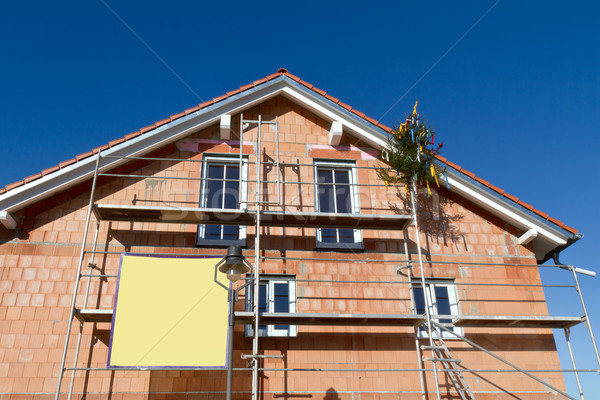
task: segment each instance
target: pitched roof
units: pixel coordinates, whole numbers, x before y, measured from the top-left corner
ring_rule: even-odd
[[[337,98],[330,95],[324,91],[290,73],[285,68],[281,68],[275,73],[217,97],[164,119],[117,139],[111,141],[107,144],[96,148],[88,152],[78,155],[72,159],[64,161],[55,166],[45,169],[38,173],[0,188],[0,195],[72,165],[93,156],[99,152],[113,147],[147,133],[167,124],[246,91],[279,77],[284,76],[292,80],[349,112],[373,125],[387,133],[392,133],[392,128],[384,125],[354,108],[342,102]],[[495,186],[471,172],[441,156],[436,156],[439,161],[466,176],[474,180],[485,187],[542,218],[575,235],[579,230],[568,226],[562,222],[535,208],[531,205]]]

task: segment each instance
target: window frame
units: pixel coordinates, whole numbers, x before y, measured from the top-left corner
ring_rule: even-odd
[[[264,285],[266,289],[266,293],[267,313],[273,313],[275,308],[275,285],[284,283],[287,285],[289,310],[288,313],[297,313],[296,279],[295,275],[260,275],[260,286]],[[286,329],[276,328],[280,325],[266,325],[265,328],[259,328],[259,337],[297,337],[297,325],[285,325]],[[252,311],[253,293],[254,286],[250,285],[247,289],[246,294],[246,311]],[[245,331],[246,336],[254,336],[254,324],[246,324]]]
[[[319,190],[318,172],[320,168],[335,170],[347,170],[349,175],[350,197],[352,214],[360,214],[360,199],[358,185],[358,179],[357,175],[356,162],[350,162],[347,160],[318,159],[314,161],[314,193],[315,211],[320,213]],[[360,229],[346,228],[316,228],[315,233],[316,244],[317,248],[330,249],[364,249],[363,243],[362,232]],[[344,243],[339,241],[339,229],[347,229],[353,231],[354,242],[350,243]],[[335,229],[338,241],[336,242],[324,242],[322,239],[322,229]],[[335,181],[331,184],[336,185]],[[336,202],[333,204],[337,207]]]
[[[207,208],[208,197],[206,196],[208,167],[211,163],[216,164],[229,165],[234,166],[239,168],[239,155],[230,155],[214,153],[204,154],[203,157],[201,176],[202,176],[200,192],[199,204],[200,208]],[[205,239],[206,229],[206,224],[198,224],[197,233],[196,246],[224,246],[238,245],[245,246],[246,240],[247,227],[242,225],[238,226],[238,240],[220,239]],[[247,193],[248,157],[243,155],[242,162],[242,167],[241,176],[242,178],[241,189],[238,184],[238,209],[246,210],[247,206]],[[222,227],[225,225],[219,225]]]
[[[429,301],[430,307],[430,315],[443,315],[456,316],[460,315],[460,301],[454,279],[435,278],[437,279],[425,279],[426,290],[424,291]],[[438,314],[438,300],[435,291],[435,287],[445,287],[447,290],[450,310],[450,314]],[[411,284],[411,305],[414,314],[419,314],[417,309],[415,289],[422,287],[420,278],[413,278]],[[445,330],[434,329],[444,340],[449,339],[460,339]],[[429,338],[428,333],[424,328],[418,328],[418,338]],[[449,329],[461,336],[463,335],[463,328],[454,326]],[[433,318],[434,321],[439,322],[439,319]]]

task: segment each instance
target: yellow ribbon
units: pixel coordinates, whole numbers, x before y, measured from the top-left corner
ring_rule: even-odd
[[[385,183],[385,187],[387,191],[388,188],[388,181],[386,178]]]
[[[418,101],[416,101],[414,107],[413,111],[413,115],[415,115],[416,117],[417,113],[417,107]]]
[[[427,180],[426,183],[428,191],[429,196],[431,196],[431,191]]]
[[[431,173],[432,175],[435,179],[437,186],[440,187],[437,177],[437,176],[434,165],[432,163],[431,165]]]

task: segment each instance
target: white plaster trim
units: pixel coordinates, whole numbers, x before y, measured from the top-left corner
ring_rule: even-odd
[[[220,122],[220,138],[224,140],[230,140],[231,136],[231,115],[225,114],[221,115]]]
[[[17,224],[16,223],[16,222],[10,214],[6,211],[0,211],[0,222],[8,229],[16,229]]]
[[[342,135],[342,123],[339,121],[333,121],[330,129],[328,135],[329,140],[329,144],[333,146],[338,146],[340,143]]]
[[[521,245],[525,245],[529,243],[535,238],[537,237],[537,231],[534,229],[530,229],[518,238],[518,243]]]

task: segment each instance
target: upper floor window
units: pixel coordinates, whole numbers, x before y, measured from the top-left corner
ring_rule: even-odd
[[[216,209],[236,209],[245,207],[246,195],[247,163],[243,162],[241,193],[240,192],[240,171],[239,158],[214,155],[206,155],[204,159],[200,200],[200,207]],[[227,246],[233,244],[245,244],[246,232],[246,226],[228,225],[199,225],[198,230],[198,238],[197,243],[201,245],[206,244]]]
[[[296,312],[296,286],[295,277],[290,275],[261,275],[259,289],[259,315],[266,313],[283,313],[287,314]],[[293,325],[259,325],[259,336],[284,336],[288,337],[297,335],[297,326]],[[253,285],[248,287],[246,307],[248,311],[252,311],[253,293]],[[246,335],[253,335],[253,326],[247,324]]]
[[[355,164],[350,162],[332,161],[315,161],[316,188],[316,211],[328,213],[360,213],[358,198],[358,193]],[[317,240],[317,246],[325,248],[362,248],[361,230],[333,228],[320,228],[316,230]]]
[[[455,316],[459,314],[458,296],[457,297],[456,288],[452,280],[426,280],[425,292],[419,280],[414,280],[412,289],[414,310],[415,314],[424,314],[426,305],[425,300],[426,295],[430,306],[430,315],[451,316]],[[448,324],[444,326],[455,333],[462,334],[462,329],[451,326],[452,322],[452,318],[440,318],[432,320],[440,324]],[[456,338],[454,335],[444,330],[435,329],[444,338]],[[423,338],[428,337],[426,328],[419,327],[419,337]]]

